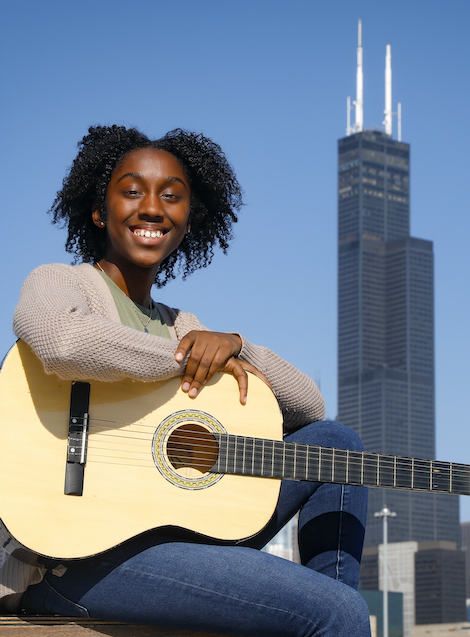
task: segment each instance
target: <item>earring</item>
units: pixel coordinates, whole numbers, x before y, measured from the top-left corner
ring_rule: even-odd
[[[99,218],[101,228],[102,227],[106,226],[105,225],[105,221],[104,223],[103,219]]]

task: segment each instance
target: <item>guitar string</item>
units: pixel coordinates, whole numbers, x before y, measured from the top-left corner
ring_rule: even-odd
[[[355,484],[365,484],[371,486],[386,486],[410,489],[411,485],[407,480],[403,483],[395,481],[387,485],[383,479],[380,485],[375,485],[376,466],[374,466],[371,476],[367,478],[367,472],[360,473],[361,479],[355,480],[350,468],[350,480],[346,481]],[[146,463],[142,464],[142,460],[134,458],[122,458],[122,456],[114,456],[104,455],[101,462],[108,464],[121,464],[125,460],[127,465],[132,462],[134,466],[151,468],[154,471],[154,463],[150,460]],[[184,464],[184,457],[179,456],[178,458],[180,465],[176,469],[184,470],[191,469],[199,470],[202,474],[210,472],[213,468],[215,464],[213,457],[210,465],[197,463],[193,458],[188,458],[186,467]],[[458,484],[458,478],[466,478],[453,472],[453,491],[463,494],[469,494],[468,480],[463,484]],[[420,485],[416,480],[419,476],[415,474],[415,490],[431,491],[428,487],[429,479],[429,471],[424,474],[424,482]],[[432,491],[436,491],[449,492],[449,488],[439,488],[434,482]],[[320,481],[327,482],[329,474],[322,471]],[[311,472],[315,475],[317,467]],[[248,470],[245,475],[251,475]],[[403,476],[396,476],[401,479],[403,480]],[[276,471],[276,464],[272,469]],[[99,462],[95,456],[94,461]],[[222,473],[230,473],[228,470]],[[110,462],[114,460],[117,462]]]
[[[470,466],[457,463],[453,463],[431,459],[417,458],[413,458],[405,456],[397,456],[389,454],[381,454],[374,452],[350,450],[350,454],[359,454],[357,461],[362,464],[364,460],[372,467],[376,466],[378,456],[382,462],[387,459],[393,462],[396,458],[398,462],[408,463],[413,461],[415,465],[415,474],[420,471],[424,474],[428,473],[428,467],[420,468],[419,465],[420,462],[426,465],[433,463],[433,468],[442,469],[451,465],[453,469],[461,469],[470,472]],[[130,426],[136,425],[149,428],[154,432],[155,426],[151,424],[139,423],[127,423],[118,421],[102,420],[101,422],[112,423],[108,425],[108,429],[115,430],[115,423]],[[286,444],[281,440],[277,440],[257,438],[246,436],[238,436],[253,440],[258,440],[273,443],[277,442],[283,445]],[[342,459],[335,458],[335,465]],[[349,464],[353,463],[355,458],[350,458]],[[290,450],[286,447],[286,456]],[[338,449],[339,452],[344,452],[345,450]],[[192,441],[196,441],[199,439],[193,438]],[[146,433],[144,432],[139,432],[136,430],[137,433]],[[96,422],[100,419],[94,419]],[[297,444],[295,443],[286,443],[289,444]],[[313,444],[310,448],[315,447]],[[127,437],[127,433],[123,437]],[[142,440],[146,440],[144,437]],[[362,456],[364,453],[364,459]]]
[[[432,468],[443,468],[452,464],[453,468],[465,469],[470,472],[470,468],[466,465],[447,463],[443,461],[416,458],[414,459],[404,456],[396,456],[398,462],[408,463],[412,461],[414,462],[416,470],[419,470],[420,461],[426,465],[432,463],[438,466]],[[382,461],[386,459],[394,462],[395,456],[390,454],[377,454],[373,452],[350,451],[350,454],[358,454],[357,462],[362,462],[362,454],[364,454],[364,460],[372,460],[371,467],[376,464],[377,456]],[[285,442],[277,440],[239,436],[241,438],[247,438],[247,440],[256,440],[271,443],[280,443],[284,446]],[[207,437],[199,438],[192,436],[190,442],[199,442],[206,443]],[[129,438],[127,431],[120,434],[109,434],[115,437],[124,437]],[[312,445],[309,452],[301,447],[297,449],[297,455],[299,451],[306,453],[312,453],[312,449],[316,445]],[[354,456],[349,458],[349,463],[354,462]],[[154,430],[153,425],[143,425],[141,426],[146,426]],[[147,441],[147,438],[135,438],[139,440]],[[285,449],[287,456],[289,453],[289,449],[287,446]],[[335,462],[341,462],[341,458],[335,458]],[[421,469],[427,473],[427,466]],[[345,450],[338,449],[334,451],[345,452]],[[109,435],[104,432],[100,432],[105,436]],[[114,429],[111,425],[108,429]],[[174,435],[178,432],[173,432]],[[208,432],[209,436],[212,433]]]
[[[357,461],[355,461],[354,457],[350,457],[348,465],[350,470],[356,468],[364,468],[367,472],[367,467],[375,474],[377,470],[377,455],[369,452],[365,452],[365,457],[362,459],[362,452],[354,452],[358,454]],[[415,477],[419,478],[420,474],[426,481],[429,480],[429,467],[419,467],[419,459],[414,460],[415,467],[413,472]],[[470,472],[470,467],[463,465],[452,465],[453,478],[463,477]],[[309,461],[315,461],[314,456],[312,459],[312,450],[310,447],[310,451],[301,448],[297,450],[297,458],[301,460],[307,458],[307,454],[310,454]],[[197,452],[202,454],[207,452],[212,458],[214,455],[214,450],[213,445],[205,452],[201,447],[205,447],[206,438],[202,438],[198,448]],[[409,472],[411,459],[404,457],[397,457],[397,462],[405,463],[402,467],[397,466],[398,470],[403,469]],[[179,458],[180,462],[191,462],[194,466],[194,455],[186,456],[178,449]],[[437,469],[449,469],[451,464],[436,461],[432,461],[435,465],[439,465]],[[346,465],[345,459],[337,458],[335,460],[335,469],[341,470],[341,464]],[[288,460],[294,458],[294,451],[291,452],[291,456],[289,459],[289,451],[287,448],[287,453],[282,454]],[[394,456],[381,455],[382,461],[385,457],[394,462]],[[199,440],[193,437],[191,441],[192,445]],[[422,459],[425,464],[430,464],[431,461]],[[235,462],[235,457],[229,459],[230,463]],[[379,469],[383,475],[384,468],[382,465]],[[389,471],[393,471],[393,466],[388,467]],[[205,469],[207,470],[207,465],[200,465]],[[270,441],[273,442],[279,442],[283,445],[282,441]],[[149,453],[145,449],[142,453]],[[110,449],[115,453],[116,449]],[[274,464],[274,468],[276,468],[276,461]],[[305,454],[303,458],[301,453]],[[270,455],[268,451],[266,455]],[[367,462],[369,458],[371,462]],[[370,457],[367,458],[367,453]],[[447,477],[444,473],[444,477]]]
[[[426,492],[436,492],[449,493],[449,488],[440,488],[434,485],[432,489],[428,489],[427,482],[421,487],[415,484],[413,488],[407,484],[384,484],[376,485],[373,480],[370,482],[365,482],[350,480],[349,484],[361,485],[374,487],[376,486],[384,488],[394,488],[402,490]],[[466,484],[465,487],[455,484],[452,492],[456,494],[465,495],[470,495],[470,490]],[[122,466],[122,459],[118,458],[112,459],[106,458],[106,461],[94,461],[101,464]],[[126,462],[126,466],[131,466],[135,468],[147,468],[154,471],[155,467],[151,462],[145,465],[139,464],[134,464],[131,462]],[[191,465],[190,469],[196,469],[203,475],[209,472],[206,466],[197,467],[197,465]],[[242,477],[259,477],[255,474],[245,473]],[[183,471],[179,474],[185,477],[184,471],[188,467],[180,467]],[[323,478],[320,482],[329,482],[328,478]],[[116,460],[115,462],[110,460]]]

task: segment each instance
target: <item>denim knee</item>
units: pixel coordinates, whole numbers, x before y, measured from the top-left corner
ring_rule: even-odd
[[[363,451],[364,447],[360,438],[356,432],[349,427],[333,421],[319,421],[310,424],[298,430],[287,438],[292,441],[320,446]]]

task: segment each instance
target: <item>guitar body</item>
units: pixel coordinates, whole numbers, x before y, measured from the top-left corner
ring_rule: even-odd
[[[240,405],[236,378],[226,374],[217,374],[194,401],[181,391],[179,378],[163,382],[143,383],[126,380],[114,383],[91,382],[88,441],[82,495],[64,495],[64,486],[69,428],[71,382],[45,374],[41,363],[24,342],[19,341],[6,356],[0,375],[0,525],[2,545],[21,547],[40,555],[60,559],[82,558],[100,553],[148,530],[168,525],[182,527],[219,540],[230,541],[253,536],[265,526],[274,512],[280,488],[280,479],[213,473],[211,469],[217,456],[216,433],[220,432],[282,440],[282,417],[272,391],[257,377],[250,375],[247,406]],[[201,465],[181,458],[183,448],[193,457],[200,450],[205,459]]]

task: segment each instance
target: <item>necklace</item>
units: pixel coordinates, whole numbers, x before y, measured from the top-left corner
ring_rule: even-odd
[[[135,303],[121,290],[122,293],[128,301],[135,312],[137,317],[139,321],[142,325],[145,333],[149,333],[147,327],[150,322],[154,316],[154,311],[156,307],[151,296],[150,299],[149,308],[150,314],[146,322],[142,321],[141,317]],[[108,276],[104,270],[97,261],[95,265],[107,276]]]

